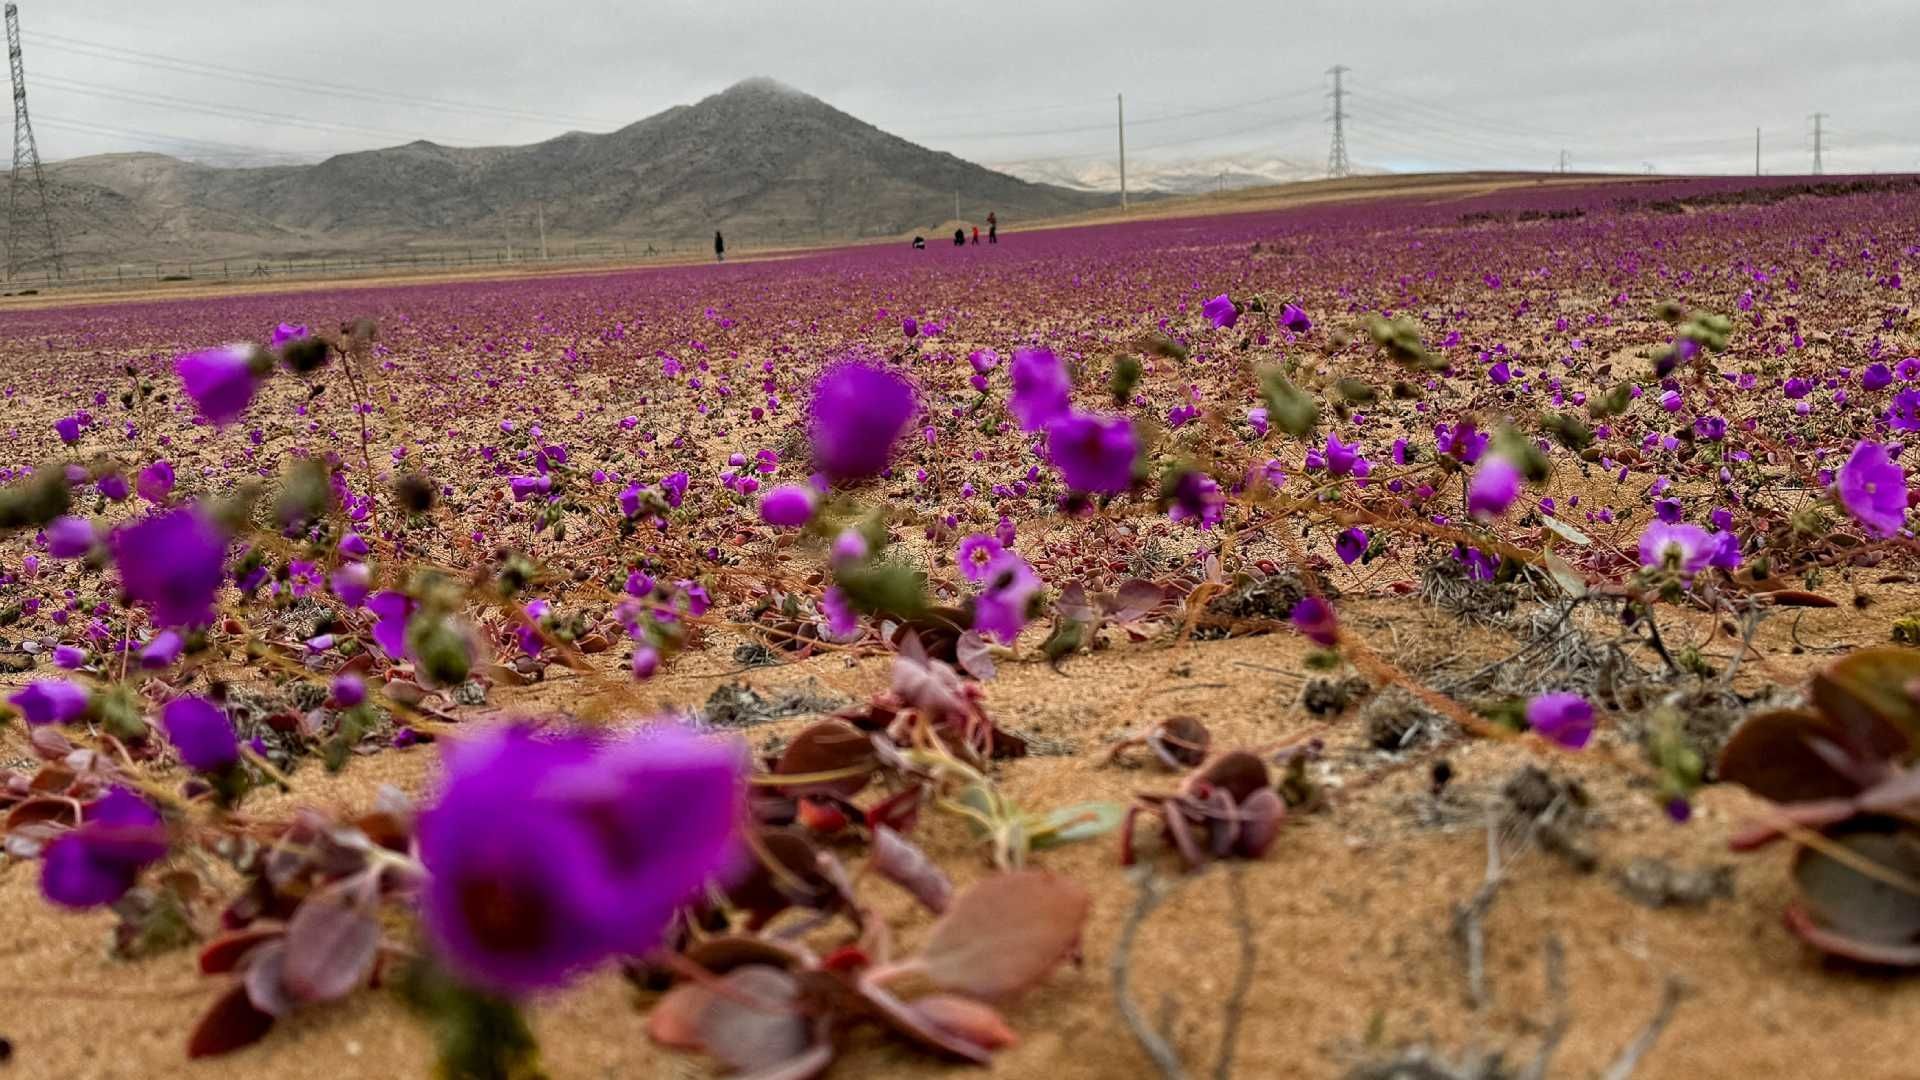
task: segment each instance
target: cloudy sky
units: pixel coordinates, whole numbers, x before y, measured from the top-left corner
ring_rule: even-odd
[[[1113,158],[1114,93],[1125,93],[1130,157],[1154,162],[1275,157],[1324,168],[1329,144],[1328,66],[1347,65],[1349,154],[1358,166],[1388,169],[1555,168],[1563,149],[1573,170],[1752,172],[1755,127],[1768,174],[1810,170],[1814,111],[1826,112],[1826,171],[1920,171],[1920,0],[1592,0],[1215,0],[1202,4],[1108,0],[791,0],[750,4],[725,0],[328,0],[168,0],[20,0],[35,130],[48,160],[119,150],[161,150],[216,163],[300,160],[425,138],[453,145],[524,144],[574,129],[605,131],[759,74],[777,78],[891,131],[977,161],[1099,166]]]

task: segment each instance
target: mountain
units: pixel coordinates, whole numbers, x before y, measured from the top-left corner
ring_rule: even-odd
[[[1009,223],[1108,205],[1110,197],[1016,178],[895,137],[816,98],[768,79],[750,79],[692,105],[675,107],[607,134],[568,133],[527,147],[453,148],[426,141],[336,156],[312,165],[220,169],[152,153],[103,155],[56,163],[46,169],[69,262],[79,265],[160,260],[273,258],[420,248],[534,246],[542,223],[550,245],[586,240],[658,244],[702,242],[720,228],[733,246],[929,233],[953,228],[955,191],[965,217],[983,222],[989,209]]]
[[[1325,163],[1256,155],[1228,155],[1216,157],[1167,161],[1128,161],[1127,184],[1130,193],[1195,194],[1325,178]],[[1070,165],[1056,159],[997,163],[990,167],[1028,181],[1090,193],[1117,193],[1119,189],[1118,166],[1113,159]],[[1362,168],[1356,172],[1375,171]]]

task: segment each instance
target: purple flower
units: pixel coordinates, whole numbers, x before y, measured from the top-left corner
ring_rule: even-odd
[[[1896,430],[1911,431],[1920,430],[1920,389],[1908,387],[1902,389],[1895,394],[1890,405],[1887,417],[1889,424]]]
[[[1069,413],[1071,384],[1064,366],[1050,349],[1039,348],[1022,348],[1014,351],[1010,372],[1012,391],[1007,405],[1024,430],[1030,432],[1040,431]]]
[[[1358,457],[1358,442],[1351,444],[1342,444],[1335,435],[1329,433],[1325,450],[1325,465],[1330,475],[1337,477],[1347,475],[1353,471]]]
[[[816,466],[834,480],[856,480],[875,475],[887,468],[894,446],[911,421],[918,406],[913,386],[898,374],[857,360],[834,364],[817,379],[809,405],[810,433]]]
[[[1140,449],[1132,424],[1124,417],[1102,417],[1089,414],[1073,414],[1052,423],[1048,428],[1048,454],[1050,463],[1059,470],[1071,489],[1081,492],[1122,493],[1132,486],[1134,464]]]
[[[534,496],[548,494],[552,487],[552,480],[550,476],[542,474],[529,476],[517,476],[509,477],[509,485],[513,500],[517,503],[523,502]]]
[[[159,813],[139,796],[117,787],[86,808],[81,825],[55,839],[45,850],[41,880],[42,895],[51,903],[76,910],[112,904],[132,888],[142,868],[165,857],[168,847],[167,833]]]
[[[683,470],[663,477],[659,485],[669,506],[676,509],[681,506],[689,483],[689,474]]]
[[[1247,419],[1257,438],[1263,438],[1268,434],[1270,422],[1269,411],[1263,407],[1252,407],[1247,410]]]
[[[1860,381],[1861,386],[1864,391],[1872,392],[1884,389],[1893,382],[1893,372],[1887,364],[1877,362],[1870,365],[1861,372]]]
[[[1202,315],[1217,328],[1224,329],[1234,327],[1239,317],[1239,313],[1228,294],[1224,293],[1206,301],[1202,305]]]
[[[1335,548],[1337,556],[1346,564],[1351,565],[1365,554],[1370,542],[1368,535],[1364,530],[1356,527],[1345,530],[1335,537]]]
[[[956,560],[962,573],[969,581],[980,582],[988,576],[988,570],[1004,551],[1003,545],[995,538],[982,534],[976,533],[963,538],[957,547]]]
[[[55,647],[52,654],[53,664],[64,670],[74,670],[84,666],[86,659],[85,651],[76,647],[62,644]]]
[[[176,630],[166,629],[156,634],[140,651],[138,655],[141,668],[148,670],[154,670],[166,668],[179,658],[184,648],[184,640]]]
[[[243,343],[181,355],[176,359],[174,369],[202,417],[216,425],[223,426],[239,418],[251,402],[256,386],[252,347]]]
[[[763,523],[779,527],[796,527],[805,525],[812,518],[815,508],[815,496],[810,488],[800,485],[788,485],[772,489],[761,499],[760,514]]]
[[[1316,595],[1309,595],[1301,599],[1290,612],[1290,620],[1298,631],[1310,640],[1326,648],[1337,646],[1339,639],[1339,631],[1333,607],[1323,598]]]
[[[1655,520],[1647,525],[1639,541],[1639,554],[1642,565],[1676,571],[1686,577],[1691,577],[1707,566],[1715,553],[1717,544],[1703,528],[1689,524],[1678,524]]]
[[[975,373],[983,376],[998,366],[1001,358],[997,352],[991,349],[982,349],[971,352],[967,358]]]
[[[66,723],[80,716],[87,710],[89,698],[87,691],[65,680],[50,679],[33,681],[8,697],[8,702],[21,712],[29,725],[36,726]]]
[[[353,708],[365,700],[366,692],[365,681],[358,675],[350,672],[335,676],[330,685],[330,696],[334,704],[341,708]]]
[[[115,502],[124,501],[130,493],[128,482],[119,471],[111,471],[99,476],[95,481],[98,491],[106,498]]]
[[[419,851],[431,875],[421,899],[424,929],[442,959],[465,981],[493,992],[514,995],[558,985],[609,957],[642,954],[658,943],[672,915],[709,881],[740,863],[736,824],[743,807],[743,755],[731,746],[704,740],[681,728],[662,724],[604,745],[576,735],[544,741],[522,726],[497,729],[448,746],[440,798],[419,817]]]
[[[78,441],[81,433],[81,423],[78,416],[67,416],[55,421],[53,425],[58,435],[64,444],[71,445]]]
[[[837,586],[830,586],[823,594],[819,605],[820,611],[826,622],[827,633],[832,640],[845,641],[854,637],[859,632],[859,614],[843,591]]]
[[[634,678],[641,681],[649,679],[656,673],[661,661],[660,652],[653,646],[644,643],[636,647],[630,663],[630,671]]]
[[[918,335],[919,331],[919,325],[917,320],[913,316],[909,316],[902,319],[902,328],[903,336],[910,340]]]
[[[1504,455],[1496,454],[1484,458],[1470,479],[1467,494],[1468,509],[1473,516],[1484,519],[1497,517],[1505,513],[1517,496],[1521,478],[1520,469]]]
[[[1537,695],[1528,702],[1525,712],[1528,727],[1543,737],[1569,749],[1580,749],[1587,745],[1595,729],[1595,715],[1592,705],[1578,693],[1557,692]]]
[[[328,584],[334,595],[350,607],[359,607],[365,600],[371,587],[371,571],[363,562],[347,563],[329,575]]]
[[[162,708],[161,722],[168,738],[189,768],[202,773],[221,772],[238,761],[238,748],[232,722],[222,708],[202,698],[186,695],[170,702]]]
[[[1016,638],[1027,621],[1031,602],[1044,585],[1027,561],[1016,554],[1003,552],[988,568],[982,592],[975,600],[972,628],[980,633],[990,635],[1005,643],[1010,643]]]
[[[165,502],[175,483],[175,473],[169,462],[162,460],[153,463],[140,472],[136,480],[135,489],[142,499],[156,504]]]
[[[1303,309],[1293,303],[1287,303],[1283,307],[1279,320],[1281,326],[1290,331],[1297,334],[1305,333],[1311,329],[1312,323]]]
[[[149,608],[157,624],[164,626],[200,625],[212,621],[214,600],[223,580],[227,537],[213,522],[194,509],[182,509],[152,516],[114,533],[108,542],[125,590],[133,600]]]
[[[63,514],[45,527],[48,553],[54,557],[67,559],[84,557],[92,551],[97,541],[97,535],[93,523],[86,519]]]
[[[377,617],[371,632],[377,646],[393,660],[400,661],[405,654],[407,624],[418,605],[411,597],[396,591],[383,591],[367,599],[366,608]]]
[[[1870,534],[1884,539],[1897,535],[1904,526],[1908,491],[1905,473],[1891,458],[1885,445],[1863,439],[1838,472],[1836,488],[1840,502]]]
[[[289,342],[303,339],[310,336],[310,329],[304,324],[291,324],[283,322],[278,324],[270,335],[270,348],[277,349]]]
[[[1175,480],[1167,498],[1171,504],[1170,519],[1175,522],[1193,521],[1202,529],[1209,529],[1221,521],[1225,500],[1218,483],[1208,474],[1194,470],[1184,470]]]

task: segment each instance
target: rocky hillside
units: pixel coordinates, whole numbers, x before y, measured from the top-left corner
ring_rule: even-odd
[[[428,142],[340,155],[310,166],[215,168],[154,154],[104,155],[55,164],[48,172],[70,261],[85,265],[165,259],[274,257],[419,248],[533,246],[542,216],[550,245],[616,240],[636,244],[697,241],[722,228],[735,246],[904,234],[951,228],[957,190],[963,218],[982,221],[990,209],[1009,222],[1078,211],[1112,202],[1112,197],[1028,182],[907,142],[805,94],[767,79],[751,79],[690,106],[676,107],[608,134],[571,133],[527,147],[451,148]]]

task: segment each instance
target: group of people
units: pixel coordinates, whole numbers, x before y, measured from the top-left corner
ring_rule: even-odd
[[[987,217],[988,232],[987,236],[989,244],[997,244],[997,215],[990,211]],[[953,237],[954,246],[964,246],[968,243],[965,227],[957,227]],[[912,241],[912,247],[917,250],[924,250],[927,245],[924,237],[916,235]],[[972,229],[972,243],[977,246],[981,243],[980,227],[976,224]]]
[[[986,219],[988,228],[987,243],[997,245],[997,214],[990,211]],[[721,231],[717,230],[714,237],[714,250],[717,262],[724,262],[725,254],[725,241]],[[967,236],[964,226],[955,229],[953,242],[955,246],[966,246]],[[917,250],[924,250],[927,245],[924,237],[917,235],[912,239],[912,247]],[[972,244],[979,245],[981,241],[979,225],[972,227]]]

